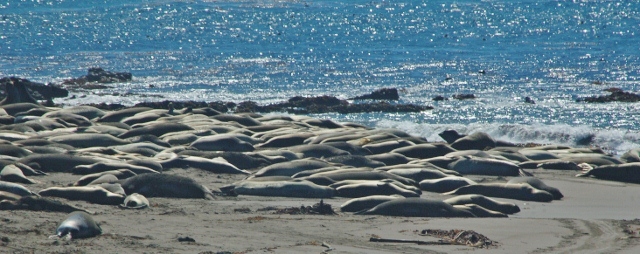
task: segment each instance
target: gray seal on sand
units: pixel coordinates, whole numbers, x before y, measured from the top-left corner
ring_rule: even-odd
[[[475,217],[475,215],[468,211],[456,208],[451,205],[439,200],[426,199],[415,197],[412,198],[398,199],[393,200],[382,203],[370,209],[357,212],[354,214],[365,215],[379,215],[394,216],[417,217]]]
[[[102,230],[100,227],[88,213],[80,211],[76,211],[69,214],[65,220],[61,222],[56,231],[56,235],[49,237],[52,238],[58,237],[59,238],[65,237],[67,239],[73,239],[88,238],[96,236],[101,234]]]
[[[144,196],[137,193],[133,193],[133,194],[127,196],[124,201],[120,206],[121,208],[132,209],[141,209],[149,207],[150,204],[148,200]]]

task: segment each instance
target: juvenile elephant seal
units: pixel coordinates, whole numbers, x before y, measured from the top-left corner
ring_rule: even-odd
[[[346,166],[361,167],[366,167],[375,168],[385,166],[387,165],[382,162],[373,160],[364,156],[356,155],[342,155],[338,156],[330,157],[324,159],[329,162],[334,163],[338,163]]]
[[[63,212],[68,213],[76,211],[81,211],[89,213],[93,213],[81,208],[76,207],[56,200],[45,197],[41,197],[33,195],[28,196],[20,197],[18,199],[10,200],[3,200],[0,196],[0,210],[28,210],[35,211],[58,212]]]
[[[403,147],[395,149],[390,152],[394,153],[398,153],[410,158],[425,159],[431,158],[439,156],[443,156],[449,153],[457,151],[446,144],[442,144],[434,143],[432,144],[421,144],[410,146]]]
[[[17,183],[8,182],[4,181],[0,181],[0,191],[3,191],[15,194],[20,196],[37,195],[37,194],[31,191],[25,187]]]
[[[322,160],[310,159],[300,159],[302,160],[289,161],[278,163],[265,167],[261,169],[257,172],[255,174],[256,177],[269,176],[293,176],[293,175],[306,170],[310,170],[328,167],[332,165]]]
[[[372,195],[358,198],[351,199],[342,204],[340,208],[341,212],[356,212],[372,208],[382,203],[393,200],[402,198],[406,198],[400,195]]]
[[[467,174],[480,175],[505,176],[520,176],[520,168],[516,164],[506,161],[499,160],[495,159],[475,157],[462,157],[448,165],[448,169],[456,171],[463,175]]]
[[[475,132],[475,133],[462,137],[451,143],[451,147],[457,150],[473,150],[471,149],[480,150],[485,150],[488,148],[496,148],[496,141],[486,133],[482,132]]]
[[[65,237],[68,239],[73,239],[88,238],[96,236],[101,234],[102,230],[100,227],[88,213],[80,211],[76,211],[71,213],[65,220],[61,222],[56,231],[56,235],[51,237],[58,237],[60,238]]]
[[[92,133],[72,133],[74,134],[69,134],[52,137],[47,140],[61,144],[69,145],[78,148],[99,147],[103,147],[128,144],[131,142],[124,140],[120,139],[108,134]]]
[[[124,199],[123,195],[114,193],[107,190],[99,186],[75,186],[71,187],[52,187],[44,189],[37,193],[42,196],[47,196],[64,198],[70,200],[79,200],[86,201],[91,203],[109,205],[116,205],[121,203]]]
[[[470,212],[456,208],[440,200],[435,200],[412,197],[413,198],[398,199],[385,202],[378,205],[370,209],[354,213],[361,215],[379,215],[394,216],[417,217],[475,217],[475,215]]]
[[[146,197],[158,197],[181,198],[194,198],[213,199],[213,193],[206,187],[187,177],[177,175],[161,174],[141,174],[120,181],[123,188],[128,195],[135,193],[138,193]]]
[[[450,192],[444,193],[446,195],[478,194],[490,197],[494,197],[512,199],[526,201],[547,202],[551,202],[553,199],[553,195],[546,191],[533,188],[532,186],[526,183],[513,184],[499,183],[483,183],[479,184],[464,186]]]
[[[419,197],[420,193],[401,188],[396,185],[392,183],[381,181],[367,181],[367,182],[352,184],[347,185],[336,188],[337,194],[338,196],[343,197],[355,198],[368,196],[371,195],[400,195],[406,197]]]
[[[318,185],[308,181],[302,180],[296,181],[243,181],[235,185],[234,192],[239,195],[270,196],[287,197],[310,198],[332,198],[335,194],[335,190],[332,188]]]
[[[149,207],[150,204],[148,200],[144,196],[137,193],[133,193],[133,194],[127,196],[122,204],[120,204],[120,207],[130,209],[140,209]]]
[[[407,178],[412,179],[417,182],[421,182],[422,180],[429,179],[437,179],[449,176],[451,175],[446,174],[439,170],[434,167],[429,167],[425,166],[418,168],[401,168],[391,169],[386,172]]]
[[[247,152],[255,150],[252,144],[248,142],[241,140],[237,137],[228,135],[215,135],[200,137],[196,141],[192,142],[190,146],[199,150],[206,151],[224,151]]]
[[[0,171],[0,180],[10,182],[19,183],[30,184],[34,184],[38,182],[27,177],[23,174],[22,170],[15,165],[7,165],[1,170]]]
[[[477,217],[482,218],[488,218],[503,217],[507,217],[509,216],[505,214],[497,211],[490,210],[478,205],[474,204],[467,204],[463,205],[454,205],[452,206],[458,209],[467,211],[473,214]]]
[[[45,172],[69,172],[75,167],[79,165],[88,165],[96,163],[102,161],[101,159],[80,156],[68,154],[31,154],[31,155],[21,158],[18,162],[25,164],[36,170],[41,170]]]
[[[583,173],[578,174],[575,176],[582,177],[593,177],[598,179],[615,181],[631,183],[640,183],[640,162],[635,162],[631,163],[628,163],[616,165],[605,165],[596,167],[587,171]]]
[[[70,171],[74,174],[83,175],[93,174],[102,172],[115,170],[126,169],[131,171],[136,174],[155,173],[159,173],[159,172],[149,168],[148,167],[133,165],[129,163],[115,162],[99,162],[86,165],[77,165]]]
[[[508,183],[526,183],[537,189],[546,191],[553,195],[554,199],[555,200],[559,200],[563,198],[564,197],[560,190],[554,187],[549,186],[547,185],[539,179],[534,177],[516,177],[509,180]]]
[[[475,194],[468,194],[454,197],[445,200],[443,201],[447,203],[453,205],[462,205],[473,204],[478,205],[489,210],[496,211],[505,214],[512,214],[520,212],[520,208],[516,204],[498,201],[481,195]]]
[[[465,177],[457,176],[448,176],[443,178],[431,179],[426,179],[419,182],[420,189],[424,191],[442,193],[451,191],[463,186],[471,185],[476,184],[476,182]]]

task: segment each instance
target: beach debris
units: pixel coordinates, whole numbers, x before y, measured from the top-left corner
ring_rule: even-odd
[[[426,236],[430,236],[440,238],[444,241],[452,244],[459,245],[465,245],[478,248],[487,248],[498,245],[496,242],[491,240],[487,237],[483,235],[472,230],[466,230],[456,229],[448,230],[430,229],[426,229],[421,231],[420,235]]]
[[[412,243],[422,245],[462,245],[479,248],[488,248],[497,246],[497,243],[491,240],[485,236],[472,230],[461,230],[457,229],[449,230],[427,229],[421,231],[419,235],[440,238],[440,240],[434,241],[400,239],[382,238],[377,235],[372,235],[370,242],[400,243]]]
[[[273,214],[288,214],[293,215],[302,214],[306,214],[329,215],[337,215],[330,204],[325,204],[322,199],[320,202],[315,204],[312,206],[305,206],[303,205],[299,207],[293,207],[278,209]]]
[[[181,242],[196,242],[195,239],[192,238],[188,236],[184,236],[186,237],[178,237],[178,241]]]

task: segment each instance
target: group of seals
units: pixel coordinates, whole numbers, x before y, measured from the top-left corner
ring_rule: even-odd
[[[8,193],[2,197],[1,209],[28,209],[35,201],[21,198],[41,196],[42,201],[51,197],[132,208],[149,208],[149,197],[211,199],[219,195],[244,195],[310,198],[352,198],[343,204],[343,212],[396,216],[501,217],[517,212],[517,205],[499,203],[490,197],[542,202],[562,199],[562,193],[531,174],[537,170],[570,170],[593,169],[582,175],[622,181],[637,181],[634,172],[638,165],[608,156],[600,149],[553,146],[523,147],[493,139],[488,134],[480,132],[462,135],[448,131],[441,136],[448,142],[432,142],[396,129],[372,129],[354,123],[340,123],[303,116],[265,116],[257,114],[224,114],[211,108],[189,109],[156,109],[136,107],[110,112],[87,106],[61,108],[45,107],[32,103],[18,103],[0,106],[0,116],[14,122],[0,127],[0,150],[3,169],[0,173],[0,191]],[[173,173],[178,168],[203,174],[238,175],[232,182],[219,188],[203,185],[199,180]],[[49,186],[36,192],[21,186],[60,172],[78,175],[78,179],[67,186]],[[424,192],[444,193],[442,200],[422,198]],[[484,177],[495,177],[495,181],[473,181],[475,174]],[[50,205],[51,210],[69,211]],[[84,215],[76,215],[80,220],[89,221]],[[93,234],[97,233],[96,226],[91,226]]]

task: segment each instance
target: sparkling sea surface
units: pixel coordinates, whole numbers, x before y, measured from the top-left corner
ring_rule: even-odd
[[[101,102],[131,105],[142,101],[159,100],[233,101],[253,100],[261,104],[279,102],[298,95],[307,96],[330,95],[345,99],[386,87],[395,87],[401,90],[399,102],[434,106],[434,110],[418,113],[321,114],[315,117],[362,123],[373,127],[397,128],[433,141],[442,141],[436,134],[450,127],[464,133],[484,131],[498,139],[516,142],[535,142],[574,145],[576,140],[594,134],[594,144],[618,154],[640,146],[640,103],[591,104],[576,102],[577,98],[608,94],[602,90],[613,86],[638,94],[640,78],[640,1],[606,1],[602,0],[564,1],[469,0],[449,1],[225,1],[111,0],[95,1],[73,0],[11,0],[0,3],[0,77],[17,76],[44,83],[85,75],[89,67],[101,67],[106,70],[132,72],[133,82],[116,85],[100,93],[133,93],[127,97],[79,93],[75,99],[59,98],[54,102],[69,105]],[[473,93],[478,99],[433,101],[434,97]],[[524,103],[524,97],[531,97],[537,104]]]

